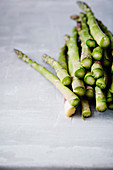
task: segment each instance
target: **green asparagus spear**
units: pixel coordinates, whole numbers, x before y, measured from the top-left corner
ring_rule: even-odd
[[[60,79],[63,85],[69,85],[71,82],[71,78],[67,72],[67,70],[63,68],[61,64],[57,61],[46,54],[42,55],[43,62],[44,61],[52,66],[55,70],[59,79]]]
[[[107,75],[105,71],[104,70],[104,74],[103,77],[98,78],[96,81],[96,86],[100,87],[101,89],[105,89],[108,81]]]
[[[92,99],[94,98],[94,88],[91,86],[86,86],[86,93],[85,94],[87,98]]]
[[[88,85],[94,85],[95,84],[95,80],[91,72],[89,71],[88,71],[85,76],[84,78],[84,82]]]
[[[90,32],[93,37],[99,46],[103,48],[108,47],[110,45],[110,41],[109,37],[104,34],[100,28],[97,22],[91,9],[85,2],[78,1],[77,4],[78,2],[79,7],[83,9],[86,13],[88,19],[88,23],[90,30]]]
[[[111,42],[110,44],[112,52],[113,50],[113,36],[110,30],[108,30],[108,29],[102,22],[97,19],[97,21],[99,25],[102,30],[109,38]]]
[[[78,78],[74,76],[73,78],[72,76],[72,86],[73,92],[79,96],[84,96],[85,94],[85,87],[83,81]]]
[[[67,54],[67,46],[65,45],[61,48],[59,56],[59,61],[63,68],[65,68],[68,72],[67,62],[66,58]],[[76,107],[72,106],[64,97],[64,108],[65,114],[67,117],[71,117],[74,113],[75,115]]]
[[[67,70],[67,63],[66,56],[67,48],[66,43],[61,49],[59,55],[59,59],[58,57],[60,64],[61,64],[63,68]]]
[[[109,91],[113,94],[113,74],[111,78],[112,80]]]
[[[103,51],[103,55],[102,62],[103,66],[108,67],[111,65],[111,61],[109,56],[108,55],[107,49],[104,49]]]
[[[68,69],[70,74],[72,78],[72,86],[73,92],[79,96],[84,96],[85,92],[85,87],[83,81],[78,78],[79,77],[74,76],[74,73],[73,64],[69,56],[68,58]],[[70,36],[69,35],[65,35],[64,38],[67,44],[69,42],[70,38]]]
[[[83,119],[86,117],[90,117],[91,116],[91,112],[88,100],[87,99],[83,99],[81,100],[82,110],[82,115]]]
[[[97,47],[93,49],[92,56],[94,59],[98,61],[99,60],[101,60],[103,53],[103,49],[101,47],[97,46]]]
[[[112,110],[113,110],[113,102],[109,102],[111,103],[108,103],[108,108]]]
[[[87,23],[86,15],[85,14],[81,12],[79,16],[77,15],[72,15],[70,18],[77,21],[77,22],[81,22],[82,26],[83,33],[84,35],[84,39],[86,43],[87,46],[91,48],[93,47],[93,49],[96,45],[96,42],[95,41],[92,37],[89,32],[89,29]]]
[[[80,61],[79,60],[79,50],[77,44],[77,30],[75,26],[72,31],[72,33],[68,42],[67,41],[68,52],[68,56],[70,61],[71,61],[73,68],[73,72],[74,76],[78,77],[79,78],[83,78],[85,74],[85,70],[81,65]]]
[[[91,68],[92,75],[93,75],[95,79],[99,79],[98,78],[102,77],[104,72],[103,73],[103,69],[100,61],[95,61]]]
[[[50,72],[44,67],[40,65],[34,61],[33,61],[25,55],[25,54],[18,50],[14,49],[14,50],[18,57],[27,63],[32,67],[38,71],[39,72],[54,85],[64,96],[72,106],[77,106],[79,104],[80,100],[77,95],[74,94],[70,89],[63,85],[59,79],[54,75]]]
[[[113,74],[113,63],[112,61],[111,70],[111,74]]]
[[[84,30],[82,30],[80,22],[78,23],[77,24],[77,30],[80,37],[82,49],[81,56],[81,65],[87,69],[89,69],[91,67],[92,63],[92,59],[91,52],[90,48],[86,45],[86,41],[85,34]]]
[[[112,102],[113,101],[113,97],[111,92],[109,90],[107,91],[107,95],[106,99],[108,103]]]
[[[106,110],[107,108],[106,100],[104,92],[103,93],[102,89],[100,89],[97,85],[95,88],[96,104],[96,110],[100,112],[102,112]]]
[[[103,31],[109,38],[111,42],[110,44],[111,50],[111,54],[113,58],[113,36],[111,32],[112,31],[109,31],[107,27],[100,21],[97,19],[97,21],[99,25]],[[109,62],[110,62],[109,57],[110,56],[106,57],[109,59],[104,61],[105,66],[107,65],[105,64],[110,65]],[[112,60],[111,72],[113,75],[113,62]],[[105,56],[104,58],[106,58]]]
[[[72,77],[72,86],[73,92],[79,96],[84,96],[85,94],[85,88],[84,84],[82,80],[74,76],[73,71],[73,66],[71,60],[70,62],[70,57],[68,60],[68,66],[69,72]]]

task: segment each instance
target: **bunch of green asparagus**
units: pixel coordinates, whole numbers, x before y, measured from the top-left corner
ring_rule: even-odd
[[[65,115],[69,117],[75,114],[77,106],[81,103],[81,112],[82,118],[86,118],[91,116],[90,99],[96,104],[96,110],[100,112],[104,111],[108,108],[113,110],[113,50],[113,35],[102,22],[95,18],[94,14],[89,6],[85,2],[78,1],[77,3],[84,12],[85,13],[81,12],[78,16],[77,14],[70,17],[76,22],[76,26],[73,27],[71,35],[64,35],[65,43],[61,49],[59,54],[58,61],[46,54],[42,55],[42,60],[51,65],[56,72],[57,76],[48,71],[47,69],[36,62],[31,60],[29,57],[22,52],[14,48],[14,50],[18,57],[27,63],[32,67],[42,74],[47,79],[62,93],[65,99],[65,104],[64,102],[65,110]]]

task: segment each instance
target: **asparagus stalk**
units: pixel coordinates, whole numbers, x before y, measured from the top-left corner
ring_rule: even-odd
[[[59,79],[60,79],[63,85],[69,85],[71,82],[71,78],[67,72],[67,70],[63,68],[61,64],[57,61],[46,54],[42,55],[43,62],[44,61],[52,66],[55,70]]]
[[[18,50],[14,49],[14,50],[18,57],[27,63],[32,67],[39,72],[54,85],[64,96],[72,106],[77,106],[79,104],[80,100],[78,96],[71,91],[68,87],[64,86],[61,82],[55,75],[50,72],[44,67],[40,65],[34,61],[33,61],[29,58],[25,54]]]
[[[107,108],[106,100],[104,92],[103,93],[102,89],[100,89],[97,85],[95,88],[96,104],[96,110],[100,112],[102,112],[106,110]]]
[[[60,64],[61,64],[63,68],[67,70],[67,62],[66,58],[67,48],[66,43],[61,49],[59,55],[59,59],[58,57]]]
[[[91,86],[95,84],[95,80],[91,72],[89,71],[88,71],[85,76],[84,78],[84,82],[88,85],[92,85]]]
[[[82,80],[74,76],[73,72],[73,68],[72,63],[70,60],[70,57],[68,60],[68,66],[69,72],[72,78],[72,86],[73,92],[79,96],[80,96],[80,97],[85,95],[85,88],[84,84]]]
[[[83,9],[86,13],[88,19],[88,23],[90,30],[90,32],[93,37],[99,46],[103,48],[108,47],[110,45],[110,41],[109,37],[104,34],[100,28],[97,22],[91,9],[85,2],[78,1],[77,4],[78,2],[79,7]]]
[[[112,52],[111,53],[113,58],[113,36],[110,30],[108,30],[108,29],[102,22],[97,19],[97,21],[99,25],[104,32],[109,38],[111,42],[110,45]],[[105,67],[107,62],[107,65],[110,65],[109,62],[109,57],[107,57],[108,59],[106,62],[104,60],[105,65]],[[113,75],[113,62],[112,60],[111,72]],[[104,56],[104,58],[105,58],[105,57]]]
[[[108,55],[107,49],[104,49],[103,52],[103,57],[102,62],[103,66],[108,67],[111,65],[111,61]]]
[[[81,65],[81,64],[79,60],[79,50],[77,44],[77,30],[75,26],[72,31],[72,33],[68,42],[67,41],[68,52],[68,56],[70,61],[71,61],[73,69],[73,72],[74,76],[75,76],[79,78],[83,78],[85,74],[85,70]]]
[[[66,58],[67,50],[67,46],[65,45],[61,48],[59,56],[59,61],[63,68],[65,68],[68,72],[67,62]],[[67,117],[71,117],[75,112],[76,111],[76,107],[72,106],[64,97],[64,110],[65,114]]]
[[[113,94],[113,74],[111,78],[112,80],[109,91]]]
[[[85,94],[85,87],[83,81],[78,78],[79,77],[74,76],[74,73],[73,64],[69,56],[68,58],[68,69],[70,74],[72,78],[72,86],[73,92],[79,96],[84,96]],[[65,35],[64,38],[67,44],[69,42],[70,36],[69,35]]]
[[[105,89],[108,81],[108,78],[106,72],[104,70],[104,76],[97,79],[96,82],[96,86],[100,87],[101,89]]]
[[[101,47],[97,46],[97,47],[93,49],[92,56],[94,59],[98,61],[99,60],[101,60],[103,53],[103,49]]]
[[[113,36],[110,30],[108,30],[108,29],[101,21],[97,19],[97,21],[102,30],[109,38],[111,42],[110,44],[112,51],[112,56],[113,54]]]
[[[108,103],[108,108],[112,110],[113,110],[113,102],[109,102],[111,103]]]
[[[112,102],[113,101],[113,97],[111,92],[109,90],[107,91],[107,95],[106,99],[108,103]]]
[[[72,106],[65,98],[64,105],[65,115],[68,117],[70,117],[75,113],[76,109],[76,107]]]
[[[91,116],[91,112],[88,100],[87,99],[83,99],[81,100],[82,110],[82,115],[83,119],[86,117],[90,117]]]
[[[84,31],[84,35],[86,36],[84,36],[86,43],[86,45],[91,48],[93,47],[93,49],[96,45],[96,42],[95,41],[89,33],[89,29],[87,25],[87,19],[85,14],[83,13],[80,14],[80,15],[82,26],[82,30]]]
[[[113,76],[113,63],[112,61],[111,69],[111,73]]]
[[[90,48],[86,45],[86,41],[85,34],[84,30],[82,30],[80,22],[78,23],[77,24],[77,30],[80,37],[82,49],[81,54],[81,64],[84,68],[89,69],[91,67],[92,63],[92,59],[91,52]]]
[[[82,26],[83,33],[84,35],[84,39],[86,43],[87,46],[91,48],[93,47],[93,49],[96,45],[96,42],[95,41],[92,37],[89,32],[89,29],[87,23],[87,19],[85,14],[81,12],[79,16],[77,15],[72,15],[70,18],[74,20],[78,20],[76,21],[81,22]]]
[[[100,61],[95,61],[91,68],[92,75],[93,75],[95,79],[99,79],[98,78],[102,77],[104,72],[103,73],[103,69]]]
[[[72,78],[72,86],[73,92],[79,96],[80,96],[80,97],[85,95],[85,87],[83,81],[78,78],[74,76]]]
[[[92,99],[94,98],[94,88],[91,86],[86,86],[86,93],[85,94],[87,98]]]

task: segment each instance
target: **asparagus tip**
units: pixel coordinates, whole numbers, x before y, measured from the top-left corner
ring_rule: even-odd
[[[77,15],[73,15],[69,17],[73,20],[76,20],[80,17]]]
[[[43,59],[48,56],[47,54],[43,54],[42,56],[42,60]]]
[[[14,49],[14,51],[18,56],[19,50],[15,49]]]
[[[77,1],[78,6],[80,7],[82,6],[80,5],[85,3],[81,1]]]
[[[23,57],[24,53],[23,53],[17,49],[14,49],[15,54],[16,52],[17,58],[18,56],[21,60]]]
[[[67,43],[69,41],[70,37],[69,35],[65,34],[64,37],[65,42]]]
[[[81,30],[82,26],[81,22],[77,22],[77,31],[79,32]]]

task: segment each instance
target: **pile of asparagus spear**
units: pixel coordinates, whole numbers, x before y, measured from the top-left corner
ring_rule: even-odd
[[[96,110],[100,112],[104,111],[108,108],[113,110],[113,50],[113,36],[112,34],[103,23],[96,18],[95,17],[90,7],[84,2],[78,1],[77,3],[84,12],[85,13],[81,12],[78,16],[77,14],[70,17],[76,22],[76,26],[73,27],[71,35],[64,35],[65,42],[64,46],[60,50],[58,61],[46,54],[42,55],[42,60],[49,64],[55,69],[57,76],[48,71],[47,69],[36,62],[31,60],[27,55],[20,51],[14,48],[14,50],[18,57],[27,63],[32,67],[42,74],[47,79],[56,86],[56,87],[63,95],[65,99],[65,115],[69,117],[75,113],[77,108],[80,103],[81,105],[82,118],[91,117],[90,100],[96,103]]]

